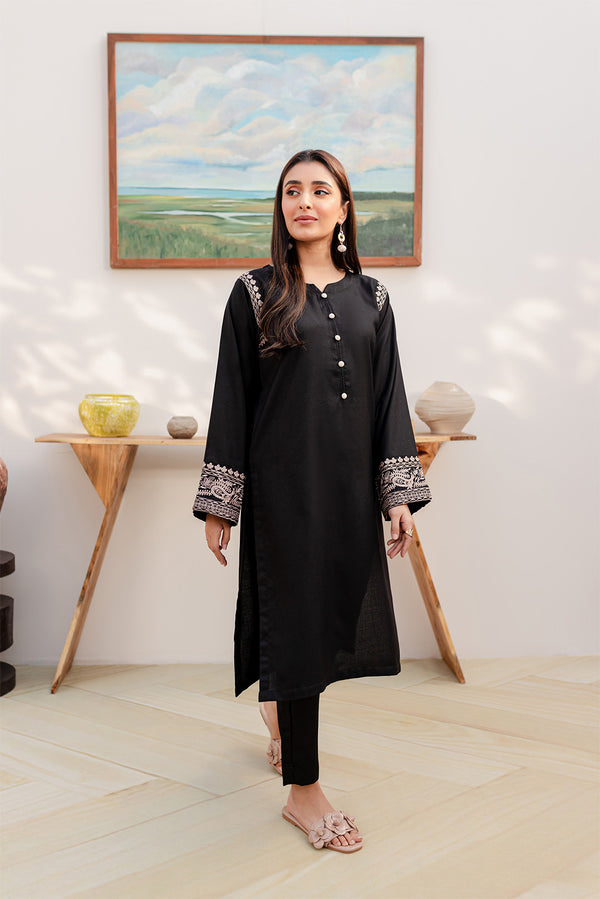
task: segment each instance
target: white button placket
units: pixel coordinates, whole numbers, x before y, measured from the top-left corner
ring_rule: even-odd
[[[338,348],[338,360],[337,364],[339,369],[340,381],[340,393],[339,395],[342,400],[346,400],[348,396],[346,389],[344,373],[345,361],[341,358],[342,354],[342,338],[338,331],[337,324],[334,324],[337,315],[331,310],[331,307],[326,304],[326,308],[329,308],[328,317],[334,325],[332,336],[335,341]],[[325,300],[329,299],[326,292],[321,292],[321,297]]]

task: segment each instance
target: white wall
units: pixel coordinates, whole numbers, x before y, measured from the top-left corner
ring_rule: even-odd
[[[70,448],[33,442],[35,436],[53,431],[80,431],[77,406],[85,392],[132,392],[143,404],[138,433],[160,433],[171,414],[194,414],[206,433],[223,307],[238,271],[116,270],[109,268],[105,34],[116,32],[424,35],[425,45],[424,206],[423,265],[417,268],[369,270],[389,287],[399,327],[400,351],[411,404],[434,379],[456,381],[474,396],[478,408],[468,427],[478,441],[444,446],[429,474],[434,500],[416,520],[459,657],[597,653],[598,419],[592,410],[599,359],[596,294],[598,283],[597,98],[592,97],[598,20],[592,1],[397,2],[351,0],[327,5],[313,0],[287,6],[279,0],[219,4],[122,0],[22,0],[3,9],[2,270],[1,452],[9,467],[9,488],[2,515],[1,545],[16,552],[18,571],[1,586],[15,597],[15,644],[2,658],[17,663],[55,663],[59,657],[104,509]],[[239,533],[235,528],[226,571],[211,557],[191,508],[203,456],[200,449],[140,448],[76,658],[77,662],[225,661],[231,659]],[[407,559],[390,562],[403,658],[437,655],[437,648]]]

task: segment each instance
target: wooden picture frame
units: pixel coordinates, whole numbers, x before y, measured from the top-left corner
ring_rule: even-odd
[[[360,261],[365,266],[409,266],[421,264],[423,99],[424,38],[246,36],[108,33],[110,263],[112,268],[254,268],[269,262],[272,207],[277,180],[284,163],[297,151],[308,147],[328,150],[340,159],[349,175],[356,204]]]

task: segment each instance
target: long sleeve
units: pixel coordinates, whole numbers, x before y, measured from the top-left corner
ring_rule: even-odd
[[[389,508],[407,503],[412,515],[431,500],[430,488],[425,480],[419,460],[406,396],[398,350],[394,315],[385,287],[378,283],[376,295],[380,313],[380,318],[377,332],[374,364],[375,414],[375,482],[380,509],[386,520],[390,520]]]
[[[224,311],[207,441],[199,485],[193,508],[194,516],[206,522],[207,513],[212,513],[237,524],[241,513],[247,468],[248,448],[259,384],[258,359],[258,328],[255,314],[244,282],[241,278],[236,281]]]

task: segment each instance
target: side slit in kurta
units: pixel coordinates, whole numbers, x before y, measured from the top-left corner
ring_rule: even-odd
[[[204,521],[209,511],[236,524],[241,520],[238,589],[234,636],[235,696],[259,679],[259,700],[291,700],[319,693],[335,680],[372,675],[392,675],[400,672],[400,655],[382,523],[392,506],[407,503],[413,514],[432,499],[418,459],[401,371],[393,311],[384,285],[369,276],[349,274],[322,290],[307,284],[305,308],[295,327],[306,346],[289,348],[274,356],[260,358],[260,311],[272,272],[271,265],[243,274],[235,283],[224,313],[205,457],[193,514]]]

